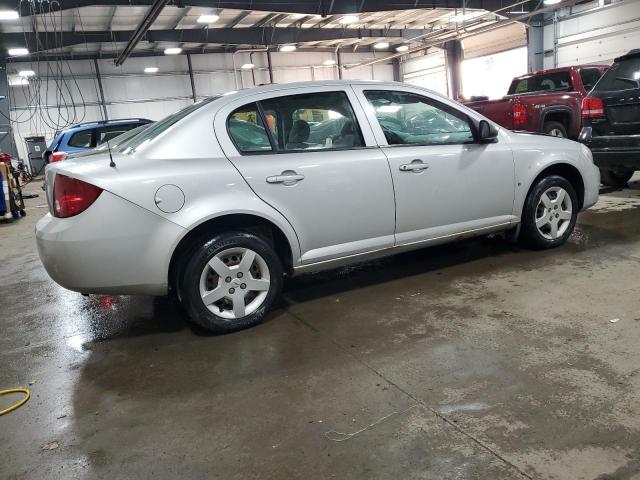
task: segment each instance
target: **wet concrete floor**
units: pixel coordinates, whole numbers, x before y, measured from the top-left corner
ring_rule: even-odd
[[[43,197],[29,201],[28,216],[17,223],[0,225],[0,389],[28,385],[33,397],[24,407],[0,418],[0,479],[45,479],[152,478],[165,479],[529,479],[640,479],[640,176],[627,190],[605,190],[597,207],[583,214],[569,244],[553,251],[530,252],[496,239],[479,239],[410,253],[332,272],[288,280],[283,301],[261,327],[216,337],[186,322],[177,305],[168,298],[109,296],[82,297],[53,284],[39,263],[32,234],[35,221],[46,212]],[[19,398],[0,396],[0,410]]]

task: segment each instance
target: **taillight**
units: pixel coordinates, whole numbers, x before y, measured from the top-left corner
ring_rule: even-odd
[[[51,163],[61,161],[65,159],[68,155],[68,153],[66,152],[53,152],[50,157],[50,161]]]
[[[604,105],[602,99],[595,97],[585,97],[582,99],[581,112],[583,118],[592,118],[603,117],[605,116],[604,109]]]
[[[53,193],[54,203],[54,216],[61,218],[71,217],[82,212],[92,205],[101,193],[103,189],[85,182],[59,174],[56,174]]]
[[[512,108],[513,124],[513,128],[521,127],[526,124],[527,119],[526,116],[527,112],[525,107],[520,104],[514,104]]]

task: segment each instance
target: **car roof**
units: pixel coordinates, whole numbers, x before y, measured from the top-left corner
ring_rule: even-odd
[[[619,62],[623,60],[627,60],[627,59],[640,57],[640,49],[633,49],[626,54],[622,56],[618,57],[614,59],[614,62]]]
[[[88,129],[100,126],[113,126],[131,124],[143,124],[152,123],[152,120],[144,118],[129,118],[127,119],[118,119],[103,121],[96,121],[77,124],[68,127],[60,132],[61,133],[86,129]]]
[[[350,85],[359,85],[384,86],[409,87],[413,86],[405,83],[387,81],[365,80],[319,80],[317,81],[312,81],[296,82],[279,84],[277,83],[258,86],[225,93],[224,96],[243,96],[249,93],[267,93],[296,88],[316,87],[337,86],[342,87]]]

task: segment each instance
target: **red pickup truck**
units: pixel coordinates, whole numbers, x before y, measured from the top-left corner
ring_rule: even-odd
[[[577,138],[582,127],[581,116],[581,102],[608,67],[603,65],[582,65],[544,70],[514,78],[506,96],[498,100],[485,100],[464,102],[468,106],[502,126],[509,129],[543,133],[566,138]]]

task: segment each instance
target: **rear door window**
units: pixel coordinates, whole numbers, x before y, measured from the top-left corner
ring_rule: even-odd
[[[67,144],[72,147],[83,148],[91,148],[95,146],[94,139],[94,129],[86,129],[72,134]]]
[[[640,57],[626,59],[612,65],[604,74],[600,80],[596,85],[595,91],[610,91],[634,89],[640,88]]]
[[[536,92],[543,92],[541,93],[560,91],[570,91],[574,89],[568,72],[554,72],[552,73],[538,75],[521,79],[514,80],[511,85],[508,93],[509,95],[531,93]]]
[[[253,153],[271,151],[272,149],[271,143],[256,104],[254,103],[238,108],[232,113],[228,119],[227,124],[229,135],[240,152],[247,153]]]

